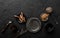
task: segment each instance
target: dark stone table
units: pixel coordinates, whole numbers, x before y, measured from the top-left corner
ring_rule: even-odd
[[[15,21],[15,23],[16,25],[21,27],[18,22],[14,19],[13,15],[15,15],[15,14],[19,14],[19,12],[23,11],[24,14],[28,17],[30,17],[30,16],[33,17],[34,16],[34,17],[39,17],[39,15],[45,11],[43,9],[49,6],[53,7],[54,10],[54,14],[53,14],[51,19],[53,19],[53,20],[50,21],[54,23],[55,23],[54,19],[56,18],[58,22],[58,23],[60,23],[60,0],[0,0],[0,28],[6,24],[9,20]],[[51,33],[46,33],[46,32],[39,31],[38,33],[35,34],[28,32],[22,35],[22,36],[20,36],[20,38],[60,38],[60,24],[58,24],[57,25],[55,24],[55,29],[54,32]],[[15,36],[15,34],[11,33],[11,31],[9,30],[9,27],[4,34],[0,33],[0,38],[13,38]],[[53,15],[55,15],[55,16],[53,16]],[[23,24],[22,27],[23,27]],[[53,18],[53,17],[55,17]],[[58,17],[57,17],[58,16]]]

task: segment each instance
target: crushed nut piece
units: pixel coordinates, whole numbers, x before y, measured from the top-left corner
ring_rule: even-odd
[[[21,23],[24,22],[26,22],[26,20],[22,11],[21,14],[19,16],[15,15],[13,16],[17,18],[18,18]]]

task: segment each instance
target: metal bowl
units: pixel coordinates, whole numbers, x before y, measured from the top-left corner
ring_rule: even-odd
[[[41,22],[38,18],[34,17],[32,17],[28,19],[26,25],[27,30],[30,32],[36,33],[37,32],[41,29]]]
[[[54,30],[55,26],[51,23],[47,23],[45,26],[45,30],[48,32],[52,32]]]

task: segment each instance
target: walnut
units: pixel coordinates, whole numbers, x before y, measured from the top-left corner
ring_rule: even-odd
[[[48,19],[49,14],[45,13],[44,13],[40,15],[42,21],[47,21]]]

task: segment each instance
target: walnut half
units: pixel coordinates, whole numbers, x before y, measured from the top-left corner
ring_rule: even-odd
[[[40,15],[42,21],[47,21],[48,19],[49,14],[45,13],[44,13]]]

